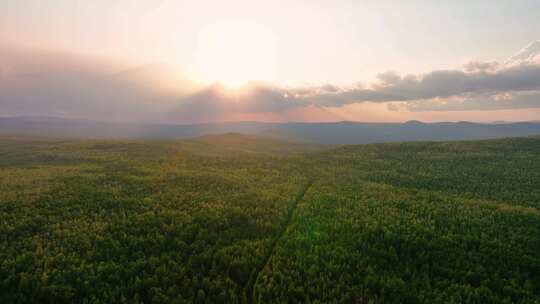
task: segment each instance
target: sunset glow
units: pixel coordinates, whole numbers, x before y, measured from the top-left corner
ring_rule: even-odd
[[[272,81],[274,77],[275,65],[275,39],[271,32],[252,24],[226,23],[224,24],[214,24],[206,27],[199,33],[197,54],[198,58],[198,68],[203,80],[209,83],[217,82],[229,87],[235,88],[252,81]]]
[[[437,303],[540,303],[540,109],[540,0],[123,0],[0,0],[0,293],[0,303],[234,303],[239,304],[316,303]]]
[[[302,0],[292,1],[139,0],[95,1],[69,0],[6,0],[0,6],[0,116],[45,116],[93,119],[177,123],[206,122],[245,119],[272,121],[339,121],[402,122],[410,120],[435,121],[509,121],[540,120],[540,33],[540,1],[522,0],[518,3],[499,1],[473,1],[466,6],[456,1],[325,0],[317,1]]]

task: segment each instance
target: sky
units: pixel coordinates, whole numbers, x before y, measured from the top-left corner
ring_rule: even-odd
[[[183,123],[232,120],[297,121],[403,121],[413,119],[428,121],[451,121],[540,120],[540,2],[535,0],[497,1],[359,0],[231,1],[115,0],[1,0],[0,5],[0,115],[40,115],[111,120]]]

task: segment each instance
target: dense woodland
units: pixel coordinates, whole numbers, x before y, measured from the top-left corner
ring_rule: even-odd
[[[0,303],[422,303],[540,303],[540,138],[530,138],[461,142],[400,143],[331,147],[297,144],[264,138],[229,134],[182,141],[136,141],[48,139],[19,136],[0,136]]]

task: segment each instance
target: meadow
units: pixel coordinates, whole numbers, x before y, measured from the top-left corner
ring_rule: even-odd
[[[76,140],[7,135],[0,136],[0,303],[540,303],[540,137],[476,141],[395,143],[340,146],[326,146],[279,141],[275,139],[227,133],[188,140]]]

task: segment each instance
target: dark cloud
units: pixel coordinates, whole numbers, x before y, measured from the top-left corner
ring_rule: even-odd
[[[511,92],[534,91],[540,90],[540,65],[523,65],[507,67],[500,69],[494,69],[498,64],[492,63],[472,62],[466,65],[466,70],[440,70],[421,75],[411,75],[401,76],[394,72],[388,72],[377,75],[379,82],[367,89],[363,88],[336,91],[331,93],[321,93],[321,94],[305,92],[298,98],[308,100],[316,105],[327,106],[338,106],[360,102],[373,102],[412,101],[477,94],[481,95]],[[535,104],[532,100],[529,104],[540,108],[540,99]]]
[[[258,83],[251,83],[237,90],[230,90],[218,84],[215,84],[196,93],[190,96],[180,99],[176,108],[168,115],[167,119],[180,119],[184,121],[191,121],[200,118],[205,121],[218,119],[222,118],[224,114],[244,112],[245,113],[260,113],[281,112],[289,110],[294,108],[307,106],[311,104],[296,98],[291,98],[287,97],[287,91],[283,89]]]
[[[257,83],[252,83],[238,90],[228,90],[218,85],[195,89],[192,83],[175,77],[169,67],[147,66],[131,69],[92,58],[60,53],[0,47],[0,115],[41,115],[128,121],[167,121],[176,122],[210,120],[218,120],[230,113],[284,113],[291,110],[309,107],[340,107],[351,103],[368,102],[388,102],[388,108],[394,111],[404,108],[413,111],[480,110],[526,108],[540,108],[540,65],[531,60],[536,58],[535,45],[526,49],[526,59],[518,64],[500,65],[495,62],[472,61],[461,69],[433,71],[422,75],[400,75],[394,71],[378,74],[375,84],[345,88],[329,84],[317,86],[285,88]]]

